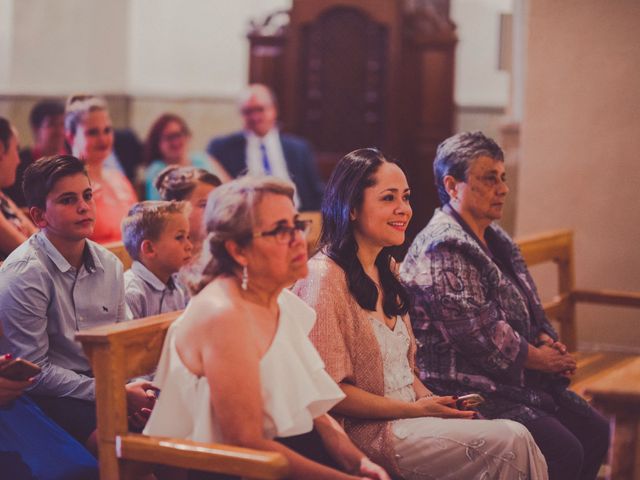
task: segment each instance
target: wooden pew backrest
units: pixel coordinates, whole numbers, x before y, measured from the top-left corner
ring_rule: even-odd
[[[613,306],[640,307],[640,292],[628,292],[608,290],[578,289],[575,285],[575,271],[573,239],[573,232],[569,230],[558,230],[550,232],[522,238],[517,241],[526,262],[529,267],[543,263],[553,262],[557,269],[557,293],[551,301],[544,303],[545,311],[549,317],[557,320],[560,324],[560,332],[561,338],[571,351],[575,351],[577,347],[576,303],[580,302]]]
[[[102,245],[107,249],[118,257],[118,258],[123,264],[125,271],[129,269],[132,265],[133,261],[129,255],[122,241],[118,242],[111,242]]]
[[[558,321],[560,326],[560,335],[563,341],[571,351],[575,351],[577,344],[577,338],[575,314],[575,304],[572,296],[575,286],[575,278],[573,258],[573,234],[569,229],[556,231],[522,238],[517,240],[519,246],[526,263],[530,267],[544,263],[552,262],[557,268],[557,294],[549,301],[543,304],[548,317]]]
[[[128,428],[125,384],[128,379],[153,372],[157,365],[168,328],[182,312],[172,312],[155,316],[82,331],[76,335],[89,359],[96,379],[96,399],[98,430],[98,446],[100,462],[100,479],[121,480],[135,478],[131,468],[137,462],[154,463],[185,468],[191,468],[252,478],[276,479],[285,476],[288,470],[287,460],[279,453],[265,452],[217,444],[207,444],[179,439],[155,437],[129,433]]]

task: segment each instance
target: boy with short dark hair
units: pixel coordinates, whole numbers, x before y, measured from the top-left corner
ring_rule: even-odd
[[[125,317],[123,270],[121,262],[111,252],[86,238],[92,234],[96,213],[91,184],[83,162],[69,154],[42,158],[29,166],[25,172],[23,187],[32,219],[40,230],[9,255],[0,268],[0,322],[5,335],[0,341],[0,349],[38,364],[42,369],[28,393],[47,414],[82,443],[86,443],[96,426],[95,405],[95,383],[90,370],[90,364],[74,335],[80,330],[122,321]],[[131,412],[138,412],[143,408],[151,408],[155,398],[148,383],[134,382],[125,386]]]
[[[189,238],[188,204],[184,202],[169,201],[144,201],[134,205],[122,223],[122,236],[125,247],[134,261],[130,270],[125,273],[125,299],[131,318],[139,318],[184,309],[189,299],[189,295],[177,278],[177,274],[181,267],[188,263],[191,258],[192,245]]]

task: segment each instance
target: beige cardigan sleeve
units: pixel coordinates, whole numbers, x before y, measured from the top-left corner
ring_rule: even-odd
[[[309,261],[309,273],[306,278],[297,282],[292,289],[297,295],[316,311],[316,322],[309,336],[324,361],[326,370],[337,383],[344,382],[353,382],[353,366],[351,356],[346,343],[345,331],[346,325],[344,321],[348,308],[348,290],[343,271],[335,265],[328,262],[323,258],[315,257]]]

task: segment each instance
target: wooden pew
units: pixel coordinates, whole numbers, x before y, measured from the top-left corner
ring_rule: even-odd
[[[281,454],[248,449],[219,444],[208,444],[180,439],[154,437],[128,432],[126,396],[124,385],[128,379],[153,372],[158,362],[166,333],[169,326],[181,312],[173,312],[142,319],[81,331],[75,336],[81,343],[91,363],[96,382],[96,393],[100,479],[105,480],[128,480],[136,478],[136,469],[143,463],[173,466],[259,479],[281,479],[288,473],[288,462]]]
[[[575,288],[575,269],[572,230],[559,230],[517,240],[528,266],[552,262],[557,268],[558,293],[544,305],[547,316],[559,322],[561,339],[576,358],[578,367],[570,388],[586,398],[595,406],[614,420],[614,427],[610,453],[611,459],[608,478],[619,480],[640,480],[640,355],[614,352],[581,352],[577,350],[576,303],[581,302],[614,306],[640,307],[640,292],[622,292],[607,290],[588,290]]]
[[[590,290],[575,288],[575,269],[572,230],[559,230],[523,238],[516,240],[529,267],[550,262],[557,267],[558,291],[555,297],[544,303],[545,311],[549,317],[559,322],[561,339],[577,357],[578,369],[576,376],[572,381],[572,389],[583,395],[591,382],[614,370],[635,356],[631,354],[608,352],[581,352],[577,350],[576,303],[581,302],[614,306],[640,307],[640,292],[622,292],[607,290]]]
[[[119,242],[111,242],[102,245],[117,256],[123,264],[125,271],[129,269],[133,262],[122,242],[118,241]]]

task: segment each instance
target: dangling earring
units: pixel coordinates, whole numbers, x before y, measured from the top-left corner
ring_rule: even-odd
[[[242,273],[241,286],[242,290],[246,291],[248,287],[248,280],[249,282],[248,274],[248,270],[246,265],[244,265],[243,268]]]

